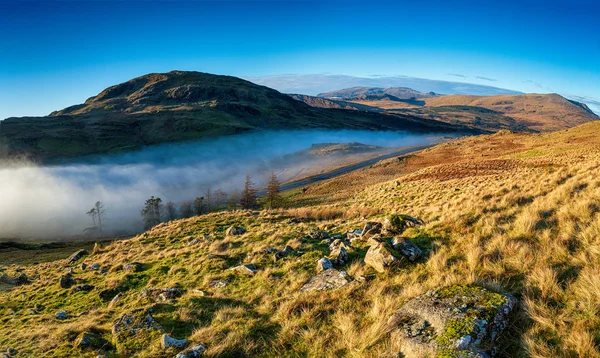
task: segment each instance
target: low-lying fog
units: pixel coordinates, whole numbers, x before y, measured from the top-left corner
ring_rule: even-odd
[[[64,239],[82,235],[84,229],[92,226],[92,218],[85,214],[98,201],[103,202],[106,212],[103,222],[106,234],[116,235],[136,232],[142,229],[141,209],[146,199],[152,196],[160,197],[164,203],[172,201],[178,204],[203,195],[209,187],[213,190],[220,189],[228,193],[242,189],[246,173],[250,175],[257,188],[264,185],[271,170],[278,174],[280,181],[293,179],[315,167],[334,163],[305,159],[293,161],[281,160],[282,156],[304,150],[316,143],[345,143],[354,142],[385,147],[393,147],[429,144],[440,140],[443,135],[420,135],[398,132],[344,131],[301,131],[257,132],[201,141],[154,146],[126,154],[93,157],[67,164],[48,166],[36,166],[26,163],[0,164],[0,239]]]

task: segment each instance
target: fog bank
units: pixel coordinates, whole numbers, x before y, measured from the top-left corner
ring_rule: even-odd
[[[64,239],[82,235],[84,229],[92,226],[91,218],[85,214],[97,200],[105,204],[106,214],[104,220],[105,233],[114,235],[138,232],[143,228],[140,213],[145,200],[151,196],[159,196],[165,203],[169,201],[180,203],[203,195],[209,187],[214,190],[219,188],[227,192],[242,188],[245,176],[249,174],[258,187],[263,186],[271,170],[277,172],[281,181],[290,180],[313,165],[324,165],[323,161],[303,160],[292,162],[281,160],[282,156],[303,150],[316,143],[344,143],[353,142],[388,147],[422,145],[438,141],[442,135],[418,135],[399,132],[343,131],[300,131],[256,132],[195,142],[154,146],[130,153],[91,157],[67,164],[48,166],[36,166],[26,163],[16,165],[0,164],[0,239]]]

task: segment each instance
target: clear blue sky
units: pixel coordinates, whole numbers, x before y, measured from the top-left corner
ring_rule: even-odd
[[[11,116],[44,115],[54,110],[82,102],[106,87],[149,72],[161,72],[178,69],[244,76],[292,73],[328,73],[354,75],[402,75],[485,84],[529,92],[554,92],[600,100],[600,0],[530,1],[437,1],[355,2],[343,1],[177,2],[47,1],[41,2],[0,0],[0,119]]]

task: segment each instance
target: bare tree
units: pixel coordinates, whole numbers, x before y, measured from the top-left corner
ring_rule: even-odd
[[[241,203],[242,208],[247,209],[255,208],[257,205],[256,200],[257,198],[256,194],[257,192],[251,179],[249,175],[246,175],[246,178],[244,188],[241,194],[240,205]]]
[[[177,219],[177,209],[172,201],[171,201],[166,204],[166,210],[167,220],[169,221]]]
[[[146,230],[151,228],[157,225],[161,222],[162,208],[163,210],[162,201],[160,198],[155,198],[153,195],[150,199],[146,200],[144,207],[141,212],[142,217],[144,222],[144,227]]]
[[[97,201],[95,204],[94,208],[96,212],[96,216],[98,220],[98,228],[100,232],[101,234],[103,230],[102,218],[103,219],[105,213],[104,206],[100,201]]]
[[[213,198],[210,187],[208,187],[204,197],[205,199],[206,208],[207,213],[210,213],[212,211],[213,203]]]
[[[180,213],[182,218],[188,218],[193,216],[193,202],[191,201],[185,201],[187,202],[183,202],[180,206]]]
[[[213,194],[214,200],[215,209],[218,210],[227,200],[227,193],[222,190],[220,188],[215,190]]]
[[[239,191],[236,189],[230,194],[228,204],[230,210],[236,210],[240,201]]]
[[[269,208],[272,209],[281,204],[282,198],[279,192],[280,190],[280,184],[276,175],[274,172],[271,172],[269,181],[267,185],[266,192],[266,201],[269,205]]]
[[[93,222],[93,226],[95,229],[96,225],[96,211],[95,207],[86,212],[86,215],[90,216]]]
[[[204,204],[204,197],[199,197],[195,199],[193,203],[194,215],[202,215],[203,208]]]

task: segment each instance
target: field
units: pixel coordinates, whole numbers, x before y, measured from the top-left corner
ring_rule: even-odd
[[[494,292],[511,294],[519,301],[497,343],[497,357],[600,357],[600,277],[600,124],[590,123],[564,131],[545,134],[515,134],[507,132],[460,139],[311,185],[307,191],[286,191],[287,207],[279,210],[223,212],[165,223],[134,238],[96,245],[76,264],[67,265],[63,254],[39,259],[39,263],[6,259],[28,253],[0,252],[0,275],[25,273],[31,282],[0,292],[0,350],[12,346],[24,356],[98,356],[98,349],[76,347],[85,333],[94,333],[115,347],[103,356],[173,357],[180,349],[160,347],[161,331],[149,328],[131,337],[113,332],[115,321],[124,315],[150,311],[155,322],[173,337],[206,346],[206,357],[242,356],[397,357],[401,347],[386,328],[389,317],[409,299],[435,288],[468,283],[483,286]],[[300,292],[300,288],[316,274],[316,260],[329,254],[328,245],[308,235],[318,230],[340,235],[364,226],[366,221],[381,221],[393,214],[405,214],[423,219],[425,225],[408,229],[401,234],[430,254],[380,274],[363,262],[369,243],[355,240],[350,247],[348,261],[335,267],[346,272],[354,281],[336,290]],[[140,292],[146,288],[178,288],[177,298],[154,303]],[[78,285],[91,285],[89,290],[62,289],[58,284],[68,269]],[[253,276],[230,268],[250,262],[258,269]],[[292,252],[275,261],[269,247],[281,250],[288,244]],[[243,235],[224,235],[232,224],[247,229]],[[58,321],[53,315],[65,309],[69,318]],[[98,270],[82,269],[81,263],[98,264]]]

